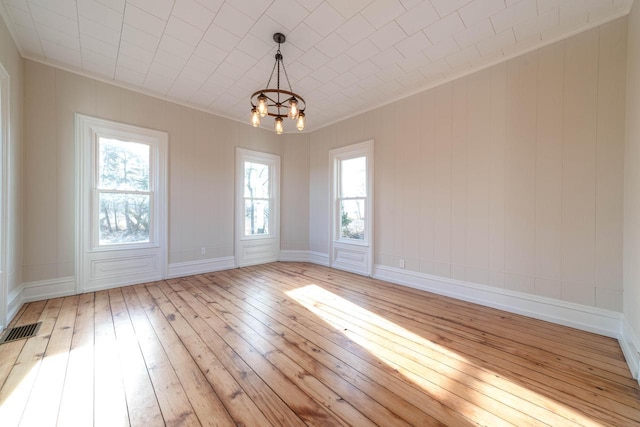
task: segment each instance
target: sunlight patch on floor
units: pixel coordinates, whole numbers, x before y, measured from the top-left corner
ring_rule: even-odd
[[[444,404],[455,402],[456,410],[469,414],[474,421],[492,424],[500,420],[492,419],[492,414],[479,408],[492,408],[499,402],[509,407],[503,410],[511,411],[520,410],[523,418],[536,417],[527,407],[538,413],[538,418],[563,416],[568,424],[570,420],[586,425],[596,426],[600,425],[576,410],[517,384],[475,365],[469,359],[400,326],[315,284],[310,284],[285,293],[367,351]],[[456,394],[465,400],[464,408],[460,408],[460,400]]]

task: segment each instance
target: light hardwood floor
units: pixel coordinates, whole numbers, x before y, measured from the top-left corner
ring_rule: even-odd
[[[278,426],[316,425],[393,426],[542,425],[561,426],[640,425],[640,389],[629,373],[616,340],[310,264],[274,263],[25,304],[14,320],[13,325],[43,321],[37,337],[0,345],[0,426],[95,425],[215,425]]]

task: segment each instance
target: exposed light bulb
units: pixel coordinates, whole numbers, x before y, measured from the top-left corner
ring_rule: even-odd
[[[275,130],[276,134],[282,134],[283,132],[283,121],[282,117],[276,117],[275,120]]]
[[[257,108],[260,115],[260,117],[262,117],[266,116],[268,111],[267,100],[267,96],[262,93],[257,97],[258,104]]]
[[[305,116],[304,112],[300,111],[298,116],[297,123],[296,125],[298,130],[300,131],[304,130],[305,124]]]
[[[251,124],[254,126],[252,127],[256,127],[260,126],[260,115],[255,107],[251,109]]]
[[[288,117],[293,120],[297,120],[299,112],[298,103],[297,99],[294,97],[292,97],[289,103],[290,105],[289,111],[288,113]]]

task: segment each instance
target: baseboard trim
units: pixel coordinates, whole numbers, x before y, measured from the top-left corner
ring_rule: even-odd
[[[281,250],[280,252],[279,261],[286,262],[310,262],[310,252],[303,250]]]
[[[15,289],[10,292],[8,296],[7,317],[7,324],[5,327],[11,322],[20,309],[23,303],[23,285],[20,285]]]
[[[72,295],[76,294],[76,279],[72,276],[62,278],[47,280],[24,283],[22,286],[22,303],[24,303],[59,297]]]
[[[620,338],[620,322],[623,314],[617,312],[528,294],[524,293],[436,276],[386,266],[376,265],[374,269],[374,278],[410,287],[514,313],[615,338]]]
[[[235,259],[232,255],[228,257],[224,257],[193,261],[169,264],[167,278],[174,278],[210,272],[235,268]]]
[[[329,267],[329,254],[318,252],[313,251],[309,251],[309,262],[320,265]]]
[[[634,378],[637,379],[640,385],[640,339],[627,320],[623,315],[620,324],[620,333],[619,342],[628,365]]]

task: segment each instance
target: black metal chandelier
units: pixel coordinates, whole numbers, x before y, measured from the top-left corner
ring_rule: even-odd
[[[275,131],[277,135],[283,133],[283,120],[287,117],[296,121],[297,130],[302,131],[305,126],[305,114],[306,104],[303,98],[292,91],[280,49],[280,45],[286,41],[285,35],[281,33],[274,33],[273,40],[278,43],[278,49],[275,56],[275,62],[270,76],[265,88],[254,92],[251,96],[251,122],[254,127],[260,126],[260,118],[268,115],[275,118]],[[289,90],[280,89],[280,70],[282,67],[288,86]],[[271,81],[276,70],[276,88],[270,88]]]

